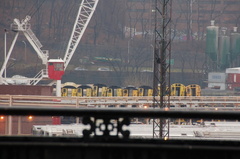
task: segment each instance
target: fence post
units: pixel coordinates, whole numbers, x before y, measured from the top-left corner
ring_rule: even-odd
[[[12,117],[10,114],[8,117],[8,135],[12,135]],[[12,107],[13,100],[11,94],[9,97],[9,107]]]

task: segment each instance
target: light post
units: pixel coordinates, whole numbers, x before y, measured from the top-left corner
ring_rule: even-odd
[[[155,50],[154,45],[151,44],[150,47],[151,45],[152,53],[152,62],[151,60],[152,64],[152,70],[154,73],[154,62]]]
[[[18,116],[18,135],[21,135],[21,124],[22,126],[21,120],[22,120],[21,116]]]
[[[4,29],[4,60],[6,60],[7,55],[7,51],[6,46],[7,48],[6,44],[7,46],[6,38],[7,40],[7,33],[8,33],[7,29]],[[4,76],[6,79],[6,66],[4,72]]]
[[[12,116],[8,116],[8,118],[6,124],[6,134],[11,135],[12,133]],[[7,39],[7,33],[8,33],[7,29],[4,29],[4,59],[6,62],[7,56],[7,51],[6,46],[7,48],[7,41],[6,43]],[[4,72],[4,76],[6,79],[6,68],[5,66]],[[9,107],[11,107],[11,103],[10,105],[11,101],[9,104]]]
[[[190,0],[190,5],[189,3],[190,11],[189,21],[190,20],[189,24],[190,22],[189,27],[189,36],[188,39],[189,37],[191,41],[192,39],[192,23],[193,19],[192,21],[193,7],[193,2],[194,4],[195,0]]]
[[[130,54],[129,56],[130,52],[130,40],[132,39],[129,39],[128,42],[128,58],[127,62],[129,65],[129,58]]]
[[[131,44],[131,40],[134,38],[132,36],[128,41],[128,65],[130,61],[130,49],[131,45],[129,44]]]
[[[26,56],[26,42],[25,41],[21,41],[24,43],[24,51],[25,63],[27,61]]]

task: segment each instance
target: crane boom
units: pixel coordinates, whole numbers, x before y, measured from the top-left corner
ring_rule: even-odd
[[[8,84],[7,80],[9,79],[13,80],[15,78],[10,78],[2,77],[4,70],[6,74],[6,67],[12,53],[13,48],[15,44],[20,31],[23,32],[23,33],[29,42],[37,53],[39,58],[41,59],[43,64],[46,65],[48,60],[48,50],[41,50],[42,45],[31,29],[31,26],[29,22],[31,18],[31,17],[27,15],[24,19],[20,21],[20,20],[15,18],[13,24],[12,22],[11,27],[12,31],[16,32],[16,34],[9,50],[2,67],[0,73],[0,84],[3,83]],[[40,76],[29,79],[30,78],[26,78],[23,80],[30,81],[32,82],[27,82],[25,83],[29,83],[32,85],[36,85],[42,78],[47,77],[48,79],[48,75],[46,73],[42,73],[45,71],[39,71],[41,72]]]
[[[38,56],[42,61],[42,63],[46,65],[46,64],[48,60],[49,55],[48,54],[48,50],[41,50],[42,45],[36,36],[31,29],[31,26],[29,22],[31,18],[31,17],[27,15],[25,19],[23,19],[20,23],[20,20],[16,19],[14,19],[14,22],[11,26],[13,31],[19,32],[17,31],[22,31],[25,36],[34,49],[38,55]]]
[[[64,66],[64,70],[65,70],[69,63],[82,37],[86,29],[95,10],[99,0],[82,0],[80,5],[76,19],[74,25],[68,45],[65,54],[64,61],[63,59]],[[50,61],[48,58],[48,51],[46,50],[41,50],[42,46],[42,45],[33,32],[32,32],[30,23],[29,22],[31,18],[30,16],[26,16],[26,18],[22,20],[14,19],[14,23],[11,25],[12,29],[12,31],[16,32],[16,35],[10,49],[3,65],[0,71],[0,84],[2,83],[6,83],[7,78],[6,77],[2,78],[3,73],[6,69],[7,63],[10,57],[13,48],[17,39],[19,31],[22,31],[25,36],[34,49],[37,53],[39,58],[42,60],[42,64],[46,65],[46,68],[48,68],[48,62]],[[44,78],[49,80],[48,69],[43,69],[33,78],[26,78],[24,79],[29,81],[31,82],[27,82],[32,85],[36,85],[38,82]],[[61,84],[60,81],[62,80],[57,80],[58,90],[58,95],[60,91],[59,89]],[[52,78],[53,79],[56,77]]]
[[[77,47],[87,27],[94,12],[99,0],[82,0],[82,2],[81,2],[77,17],[75,21],[71,36],[65,53],[64,62],[64,69],[66,69]]]

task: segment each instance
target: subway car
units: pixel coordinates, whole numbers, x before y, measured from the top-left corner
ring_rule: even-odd
[[[139,94],[138,93],[138,89],[134,86],[128,86],[124,88],[123,89],[123,96],[138,96]]]
[[[77,87],[76,96],[81,97],[91,97],[92,95],[92,87],[88,85],[81,85]]]
[[[175,83],[171,85],[171,93],[170,91],[172,97],[173,96],[185,96],[186,91],[185,90],[186,88],[184,87],[186,86],[180,83]]]
[[[138,88],[138,96],[152,96],[153,94],[153,88],[149,86],[141,86],[139,87]]]
[[[195,84],[189,84],[191,85],[187,85],[186,88],[186,96],[201,96],[201,87],[199,85]]]
[[[104,84],[94,84],[92,90],[92,96],[95,97],[107,96],[107,86]]]
[[[76,92],[77,84],[73,82],[68,82],[64,83],[61,89],[61,96],[65,97],[72,96],[76,96]]]
[[[111,86],[107,88],[107,95],[108,97],[119,96],[123,96],[123,89],[119,86]]]

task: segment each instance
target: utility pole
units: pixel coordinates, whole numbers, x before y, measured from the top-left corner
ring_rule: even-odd
[[[6,60],[7,54],[7,33],[8,33],[7,29],[4,29],[4,60]],[[6,68],[5,66],[4,74],[4,78],[6,78]]]
[[[25,63],[27,61],[26,50],[26,42],[25,41],[21,41],[24,43],[24,57]]]
[[[169,110],[170,106],[170,71],[171,49],[171,26],[172,4],[172,0],[155,0],[153,5],[154,9],[154,47],[154,66],[153,89],[153,107],[156,109]],[[157,119],[153,119],[153,137],[156,138],[169,139],[169,119],[165,119],[160,117]]]

